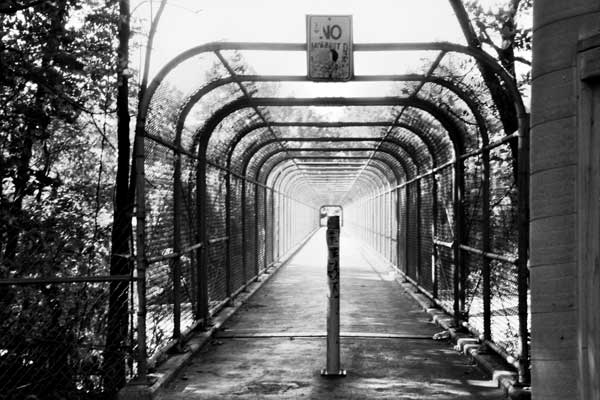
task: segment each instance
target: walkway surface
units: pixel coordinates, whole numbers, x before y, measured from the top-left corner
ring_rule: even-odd
[[[464,356],[454,351],[448,342],[435,341],[430,338],[439,330],[395,280],[393,271],[362,255],[359,242],[343,234],[341,240],[341,364],[348,371],[345,378],[324,378],[319,374],[326,360],[326,256],[325,231],[321,230],[285,265],[225,324],[211,343],[202,349],[163,392],[160,398],[165,400],[194,399],[471,399],[504,399],[500,391]]]

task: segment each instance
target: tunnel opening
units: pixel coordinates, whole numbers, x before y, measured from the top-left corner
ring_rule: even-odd
[[[208,43],[181,54],[159,71],[142,103],[145,125],[138,130],[138,274],[152,286],[152,279],[173,279],[173,311],[179,314],[172,324],[148,293],[140,293],[139,305],[144,308],[137,325],[152,333],[159,324],[164,342],[149,334],[137,365],[141,373],[166,349],[179,342],[196,326],[208,326],[213,316],[260,275],[288,257],[322,225],[322,204],[337,204],[344,209],[345,230],[369,245],[438,305],[454,316],[455,326],[466,326],[507,357],[516,359],[522,383],[528,383],[528,319],[526,259],[528,240],[525,224],[527,206],[526,162],[520,159],[526,152],[528,129],[523,103],[509,75],[482,50],[446,43],[355,44],[354,53],[428,53],[420,72],[394,75],[356,75],[347,83],[316,83],[304,76],[254,75],[240,59],[244,52],[261,51],[275,58],[306,51],[306,44],[264,43]],[[504,82],[522,122],[518,132],[498,131],[498,120],[473,86],[482,81],[477,71],[460,76],[451,66],[458,61],[488,64]],[[199,64],[214,72],[191,84],[178,82],[183,73]],[[328,93],[327,97],[300,97],[295,93]],[[345,94],[352,85],[369,97]],[[170,269],[160,260],[165,253],[172,254]]]

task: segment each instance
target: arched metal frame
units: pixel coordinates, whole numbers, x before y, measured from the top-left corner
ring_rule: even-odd
[[[305,77],[238,76],[223,62],[233,76],[207,84],[191,96],[178,115],[174,143],[168,143],[157,137],[150,138],[175,151],[187,155],[198,161],[196,185],[199,218],[198,242],[193,248],[183,249],[173,246],[173,275],[178,278],[177,268],[181,254],[196,250],[199,270],[206,267],[209,240],[206,234],[206,149],[212,132],[222,120],[235,111],[246,108],[254,108],[263,121],[238,133],[227,154],[227,167],[214,165],[225,170],[229,186],[231,175],[241,178],[244,186],[248,181],[256,187],[255,193],[262,187],[266,202],[267,192],[286,198],[284,182],[303,177],[297,168],[285,174],[280,170],[272,186],[268,186],[269,178],[282,162],[277,162],[260,178],[262,168],[271,156],[262,159],[253,178],[246,177],[246,172],[253,157],[248,157],[241,174],[237,175],[231,169],[231,158],[237,144],[252,130],[265,128],[271,130],[279,124],[267,122],[258,111],[258,107],[281,106],[396,105],[424,110],[443,125],[453,144],[454,160],[437,166],[434,152],[428,147],[432,162],[432,169],[409,179],[403,171],[407,181],[401,184],[396,178],[396,186],[388,190],[390,205],[393,191],[399,197],[399,189],[428,176],[433,176],[433,192],[436,186],[435,173],[451,165],[454,169],[454,203],[456,219],[456,242],[452,246],[457,264],[455,274],[459,271],[461,255],[461,205],[463,194],[462,160],[479,153],[484,161],[484,183],[489,190],[489,150],[498,143],[490,144],[487,138],[486,124],[475,103],[461,88],[444,79],[427,75],[414,75],[370,77],[357,77],[356,81],[375,81],[414,80],[421,84],[432,83],[445,87],[465,102],[476,119],[483,145],[478,149],[465,154],[462,128],[445,111],[429,101],[414,97],[353,98],[349,99],[329,98],[286,99],[274,98],[251,98],[240,82],[279,81],[303,81]],[[528,205],[528,116],[512,79],[489,55],[478,49],[447,43],[394,43],[388,44],[354,44],[354,51],[392,51],[425,50],[439,51],[441,57],[450,51],[465,54],[490,67],[501,78],[514,102],[519,120],[519,133],[502,141],[503,143],[518,137],[518,167],[519,241],[517,262],[519,278],[520,331],[527,330],[526,311],[527,297]],[[136,143],[135,148],[136,168],[137,266],[139,305],[138,332],[145,332],[145,273],[148,262],[145,247],[145,224],[144,139],[148,135],[145,129],[146,119],[152,97],[164,78],[182,62],[200,53],[213,52],[223,61],[220,50],[306,51],[306,44],[254,43],[210,43],[189,50],[181,54],[162,68],[149,86],[146,95],[142,98],[140,110],[140,123],[136,128]],[[198,133],[196,149],[181,149],[181,135],[186,117],[196,102],[213,89],[231,83],[239,84],[245,96],[226,105],[213,114]],[[139,353],[138,368],[142,376],[146,373],[146,342],[143,334],[138,337]],[[206,323],[209,317],[206,298],[200,293],[197,317]],[[175,156],[175,170],[174,193],[180,191],[181,160]],[[366,159],[375,161],[377,153],[385,153],[380,144],[391,141],[386,135],[376,148],[362,148],[372,153]],[[521,351],[520,375],[525,376],[528,352],[527,343],[523,343]],[[317,155],[310,157],[300,155],[291,159],[331,160],[336,158]],[[198,292],[206,293],[206,279],[200,271]],[[454,317],[459,318],[461,304],[454,302]],[[180,341],[181,334],[177,325],[173,331],[174,340]],[[292,150],[283,147],[280,152],[296,151],[307,152],[306,148]],[[489,246],[484,243],[482,254],[488,254]],[[385,124],[393,130],[398,121]],[[311,150],[318,154],[326,149],[315,148]],[[483,270],[489,274],[489,263]],[[488,340],[489,331],[483,334]],[[353,157],[342,157],[347,161]],[[277,142],[274,138],[268,144]],[[366,172],[378,176],[376,172]],[[261,150],[258,144],[255,151]]]

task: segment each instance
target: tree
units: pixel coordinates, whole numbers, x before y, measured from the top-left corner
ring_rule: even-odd
[[[517,21],[517,14],[531,9],[532,0],[510,0],[506,6],[501,8],[502,12],[498,13],[490,10],[486,11],[477,1],[469,0],[466,4],[461,0],[450,0],[469,46],[481,49],[485,43],[495,50],[500,63],[513,77],[516,84],[515,67],[515,61],[527,61],[521,57],[515,57],[515,48],[526,50],[530,49],[531,43],[531,29],[527,26],[520,26]],[[492,97],[494,103],[498,110],[500,119],[506,133],[509,134],[517,130],[519,123],[513,101],[504,84],[489,66],[478,61],[478,67]],[[516,144],[511,144],[514,161],[518,160]],[[477,31],[473,25],[474,21]]]

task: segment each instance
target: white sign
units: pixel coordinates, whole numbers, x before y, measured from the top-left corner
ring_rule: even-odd
[[[307,47],[308,69],[308,78],[312,80],[337,81],[346,81],[352,79],[353,75],[353,62],[352,15],[307,15]]]

